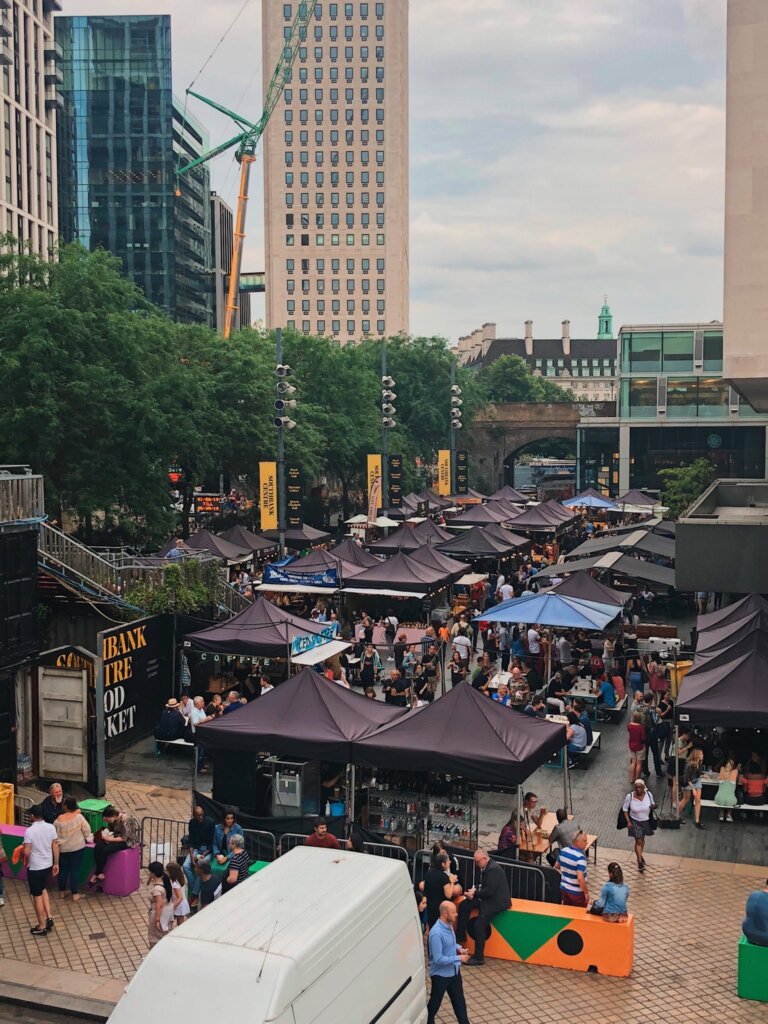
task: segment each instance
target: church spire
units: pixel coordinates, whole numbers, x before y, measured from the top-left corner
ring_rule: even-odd
[[[613,339],[613,317],[608,302],[608,296],[604,295],[604,303],[601,309],[599,317],[599,321],[598,340]]]

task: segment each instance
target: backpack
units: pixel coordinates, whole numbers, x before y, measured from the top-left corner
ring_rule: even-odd
[[[385,627],[384,631],[387,638],[394,638],[396,635],[396,628],[390,618],[385,619]]]

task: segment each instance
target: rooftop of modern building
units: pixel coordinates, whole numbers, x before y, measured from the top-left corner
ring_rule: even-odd
[[[639,332],[692,331],[697,330],[722,330],[724,325],[719,319],[706,322],[651,323],[623,324],[619,329],[619,334]]]
[[[759,479],[717,479],[689,507],[680,519],[682,524],[697,524],[708,523],[724,525],[768,525],[768,481]]]

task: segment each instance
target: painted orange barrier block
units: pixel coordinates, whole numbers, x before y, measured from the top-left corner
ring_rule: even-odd
[[[510,910],[495,916],[485,947],[485,956],[516,962],[587,972],[591,970],[603,975],[626,977],[632,972],[634,945],[634,917],[630,914],[626,923],[610,923],[597,916],[587,914],[585,909],[540,902],[514,899]],[[473,934],[474,916],[468,927],[468,948],[474,949]]]

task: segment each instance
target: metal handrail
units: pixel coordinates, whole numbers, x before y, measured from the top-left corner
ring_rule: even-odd
[[[546,894],[546,880],[543,870],[537,866],[518,862],[506,862],[502,860],[493,860],[505,871],[512,896],[521,899],[544,902]],[[459,878],[464,890],[474,887],[479,883],[481,871],[474,862],[473,855],[449,853],[449,856],[457,861],[459,866]],[[415,885],[423,879],[431,859],[431,850],[419,850],[413,857],[412,878]]]
[[[273,862],[277,856],[277,841],[275,835],[268,831],[249,829],[243,829],[246,842],[246,851],[252,861],[257,860]]]
[[[304,834],[284,833],[279,839],[277,847],[277,855],[281,856],[298,846],[304,845],[309,836]]]
[[[189,828],[189,820],[184,820],[159,818],[150,816],[142,818],[140,828],[141,858],[141,866],[145,868],[153,861],[160,859],[164,864],[167,860],[178,859],[185,848],[182,840],[187,835]]]
[[[114,597],[119,595],[124,586],[124,580],[121,573],[111,563],[68,535],[45,522],[41,522],[39,526],[38,539],[38,555],[43,564],[51,563],[72,574],[90,586]]]

